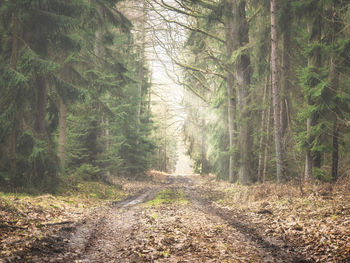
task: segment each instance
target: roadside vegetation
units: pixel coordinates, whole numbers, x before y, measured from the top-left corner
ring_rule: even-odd
[[[137,193],[143,189],[152,187],[164,181],[165,177],[164,173],[150,171],[143,181],[137,180],[130,180],[126,178],[115,178],[109,183],[98,181],[87,181],[81,180],[75,183],[69,182],[62,186],[56,194],[46,194],[10,193],[0,192],[0,259],[11,258],[15,263],[17,259],[12,256],[17,255],[22,251],[31,251],[40,242],[50,237],[62,235],[62,230],[66,229],[68,234],[72,230],[87,217],[96,212],[104,209],[108,209],[111,205]]]
[[[350,258],[350,178],[346,177],[335,184],[303,184],[302,192],[298,183],[291,183],[282,185],[268,183],[250,186],[233,185],[223,181],[216,181],[214,177],[208,176],[204,181],[199,181],[198,190],[203,198],[214,203],[217,207],[228,209],[228,211],[238,211],[245,216],[238,220],[255,229],[263,236],[269,236],[280,239],[294,246],[311,262],[347,262]]]

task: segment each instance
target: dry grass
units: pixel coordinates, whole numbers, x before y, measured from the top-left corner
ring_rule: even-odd
[[[350,196],[350,175],[340,179],[335,184],[327,183],[313,183],[305,182],[300,186],[299,182],[290,182],[286,184],[279,184],[267,182],[260,184],[256,184],[249,186],[245,186],[237,184],[232,184],[227,182],[215,180],[214,176],[211,175],[200,183],[201,187],[206,188],[208,192],[212,191],[224,193],[225,197],[221,202],[229,201],[230,204],[235,204],[241,206],[249,206],[257,202],[273,201],[280,199],[318,198],[325,199],[333,199],[338,197],[336,196]]]
[[[278,184],[267,183],[245,186],[216,181],[211,177],[199,181],[205,197],[230,210],[241,211],[261,229],[261,233],[277,237],[295,246],[305,257],[313,262],[349,262],[350,258],[350,176],[346,176],[334,184],[326,183],[304,183],[301,189],[298,183]]]

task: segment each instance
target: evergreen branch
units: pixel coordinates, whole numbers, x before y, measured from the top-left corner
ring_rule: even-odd
[[[105,1],[97,0],[96,0],[98,3],[103,9],[105,13],[108,17],[110,21],[111,22],[112,22],[114,26],[119,27],[120,27],[125,31],[123,32],[128,32],[132,26],[132,24],[120,11],[113,7],[110,7],[106,6]]]
[[[99,97],[95,94],[93,94],[92,97],[103,110],[112,117],[116,117],[116,116],[106,104],[101,101]]]

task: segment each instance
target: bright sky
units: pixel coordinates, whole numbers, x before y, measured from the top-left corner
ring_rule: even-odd
[[[147,49],[147,56],[149,60],[149,65],[152,72],[152,102],[156,102],[166,107],[170,113],[166,123],[170,126],[166,133],[178,137],[178,155],[179,157],[175,173],[188,174],[192,173],[190,157],[185,154],[185,149],[181,132],[184,119],[185,119],[185,112],[182,104],[184,93],[183,87],[177,84],[178,77],[181,75],[181,69],[176,66],[172,61],[170,56],[176,56],[173,50],[178,50],[182,47],[185,36],[185,31],[181,28],[175,27],[175,25],[164,22],[160,18],[156,13],[150,11],[149,15],[150,27],[155,30],[151,30],[148,34],[152,44]],[[171,13],[166,12],[162,14],[165,16],[172,17]],[[157,106],[153,106],[153,110],[157,111]]]
[[[152,91],[151,99],[152,103],[152,111],[159,117],[161,112],[163,116],[167,116],[166,124],[167,128],[166,134],[171,135],[178,138],[178,152],[179,160],[176,169],[178,173],[191,173],[190,158],[186,155],[181,131],[186,115],[182,102],[184,95],[184,89],[182,85],[177,84],[179,77],[182,74],[181,69],[173,64],[171,57],[176,57],[176,59],[181,61],[181,53],[183,44],[186,38],[186,33],[183,28],[173,23],[167,23],[161,18],[160,14],[170,20],[179,20],[183,22],[186,19],[180,14],[168,11],[163,8],[159,8],[156,12],[149,7],[145,26],[146,38],[146,48],[145,53],[151,73]],[[135,41],[140,41],[140,35],[142,28],[142,24],[143,2],[135,0],[131,0],[119,3],[119,7],[128,18],[136,23],[139,22],[135,27]],[[170,0],[166,2],[175,6],[177,3]],[[157,8],[152,0],[153,7]],[[166,109],[167,113],[163,114]]]

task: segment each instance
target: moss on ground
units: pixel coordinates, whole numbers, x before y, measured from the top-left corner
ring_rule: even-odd
[[[154,199],[147,202],[146,205],[149,206],[157,206],[163,204],[174,204],[172,203],[179,204],[188,204],[189,201],[187,199],[183,190],[179,189],[164,189],[157,194]]]

